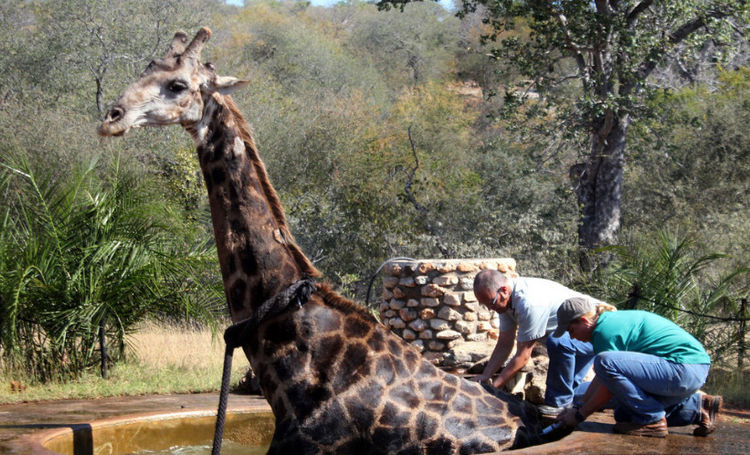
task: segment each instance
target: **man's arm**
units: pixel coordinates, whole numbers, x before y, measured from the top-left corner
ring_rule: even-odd
[[[569,407],[562,411],[557,417],[556,421],[561,422],[569,427],[574,427],[579,423],[586,419],[590,415],[604,407],[614,395],[599,381],[597,377],[594,377],[585,394],[582,400],[582,404],[579,409],[573,407]]]
[[[481,375],[477,376],[476,380],[480,382],[488,379],[497,371],[502,367],[510,354],[515,338],[515,330],[510,331],[501,331],[499,332],[497,341],[489,360],[484,369]]]
[[[517,342],[515,355],[511,359],[502,371],[500,375],[493,382],[493,387],[500,388],[513,378],[527,363],[531,356],[532,349],[536,341],[536,340]]]
[[[582,402],[580,411],[584,418],[601,409],[609,402],[613,395],[595,376],[585,393]]]

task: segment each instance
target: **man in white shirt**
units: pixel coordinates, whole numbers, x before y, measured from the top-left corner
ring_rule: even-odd
[[[564,301],[572,297],[584,297],[595,303],[599,301],[552,281],[539,278],[510,278],[496,270],[484,270],[476,275],[474,282],[474,292],[480,304],[499,314],[499,333],[496,345],[490,358],[481,375],[477,376],[477,381],[491,384],[498,388],[503,386],[523,368],[531,357],[532,348],[536,342],[545,338],[550,361],[546,380],[545,404],[539,408],[543,415],[555,416],[566,406],[572,403],[576,387],[580,384],[592,365],[594,353],[591,344],[572,339],[566,334],[558,338],[547,336],[557,328],[557,310]],[[505,364],[512,350],[515,339],[516,345],[516,354]],[[493,381],[489,378],[502,368],[501,372]]]

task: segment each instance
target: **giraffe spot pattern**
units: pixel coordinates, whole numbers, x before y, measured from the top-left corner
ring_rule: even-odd
[[[421,450],[419,446],[416,444],[414,444],[397,452],[397,455],[419,455],[421,454]]]
[[[421,405],[421,401],[412,384],[408,383],[404,383],[391,389],[389,396],[393,401],[407,408],[414,409]]]
[[[288,397],[290,402],[294,404],[294,412],[297,419],[302,422],[304,421],[319,407],[320,403],[312,398],[308,393],[308,384],[304,382],[291,383],[286,389],[286,394]],[[285,380],[280,377],[282,382]]]
[[[235,311],[239,311],[243,309],[245,300],[245,293],[247,288],[246,283],[242,278],[236,280],[232,285],[229,291],[229,298],[231,307]]]
[[[374,381],[367,384],[360,388],[357,392],[358,397],[361,401],[374,409],[374,408],[378,407],[382,400],[384,391],[384,386],[377,382]]]
[[[409,439],[409,430],[406,428],[395,428],[377,427],[373,432],[372,439],[374,444],[383,448],[386,453],[395,453],[400,449],[404,442]]]
[[[402,427],[408,424],[411,416],[409,412],[403,408],[398,407],[392,403],[386,403],[385,407],[382,412],[378,423],[383,426],[392,427]]]
[[[320,340],[315,350],[314,365],[316,370],[320,372],[327,372],[331,370],[334,363],[337,359],[338,354],[342,351],[344,343],[340,336],[333,335],[329,335]]]
[[[219,185],[223,184],[226,177],[226,175],[223,169],[222,168],[217,166],[211,172],[211,176],[212,184],[215,185]]]
[[[274,344],[284,344],[294,342],[297,338],[297,326],[290,318],[283,318],[270,322],[265,331],[264,329],[266,345],[271,346]]]
[[[433,437],[436,433],[439,426],[437,419],[436,419],[425,412],[419,412],[416,418],[416,431],[418,439],[423,440],[429,439]]]
[[[273,363],[273,367],[276,373],[276,375],[281,382],[285,382],[292,378],[296,367],[292,358],[288,357],[281,357]]]
[[[357,429],[359,433],[368,433],[374,422],[375,416],[372,403],[363,397],[349,400],[345,403],[348,415],[351,422]]]
[[[418,383],[420,392],[425,400],[437,400],[441,399],[442,395],[442,385],[440,382],[430,381],[422,381]]]
[[[368,351],[364,344],[357,343],[347,347],[339,366],[338,374],[335,377],[332,384],[335,393],[340,393],[348,388],[365,376],[369,374],[370,366],[369,362],[367,361]]]
[[[426,443],[426,449],[425,453],[429,455],[441,455],[453,453],[455,452],[455,446],[452,440],[444,437],[440,437],[436,439]]]
[[[344,336],[351,338],[361,338],[365,336],[369,333],[370,329],[370,324],[366,321],[359,317],[354,315],[351,315],[345,319],[344,328]]]
[[[455,398],[452,403],[452,410],[455,412],[460,413],[473,414],[473,402],[466,394],[459,393]]]
[[[480,453],[487,453],[493,451],[494,447],[481,440],[474,439],[466,443],[464,443],[459,451],[460,455],[468,455]]]
[[[375,330],[367,340],[368,347],[373,351],[378,353],[384,350],[386,344],[383,335],[379,330]]]
[[[240,261],[241,268],[246,275],[255,275],[258,270],[258,265],[252,247],[246,246],[238,253],[238,257]]]
[[[340,419],[343,414],[343,409],[339,403],[335,400],[328,401],[329,406],[323,409],[315,418],[309,419],[310,423],[303,428],[303,432],[312,439],[323,445],[332,445],[349,434],[349,426]]]

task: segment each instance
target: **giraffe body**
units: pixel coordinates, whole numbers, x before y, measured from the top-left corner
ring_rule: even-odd
[[[488,453],[537,442],[538,422],[535,410],[509,395],[496,396],[479,385],[444,372],[422,358],[416,349],[389,331],[362,307],[340,296],[321,283],[304,306],[286,311],[262,321],[243,347],[275,416],[276,430],[268,453],[275,454],[454,454]],[[226,92],[247,82],[217,76],[211,64],[201,64],[197,59],[211,32],[203,28],[186,48],[187,35],[178,31],[165,58],[155,61],[122,95],[98,130],[104,136],[118,136],[135,126],[181,124],[193,137],[207,188],[224,287],[233,322],[252,317],[260,305],[300,278],[320,275],[293,241],[280,203],[259,156],[248,126]]]

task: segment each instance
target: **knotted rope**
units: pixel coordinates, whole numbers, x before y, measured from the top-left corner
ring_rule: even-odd
[[[232,357],[235,349],[248,343],[250,338],[264,320],[277,315],[286,310],[295,302],[299,309],[309,300],[315,288],[315,283],[311,278],[307,277],[295,282],[286,289],[263,303],[250,318],[237,322],[226,329],[224,333],[224,339],[226,343],[218,410],[212,449],[212,455],[220,455],[221,446],[225,423],[231,372]]]

